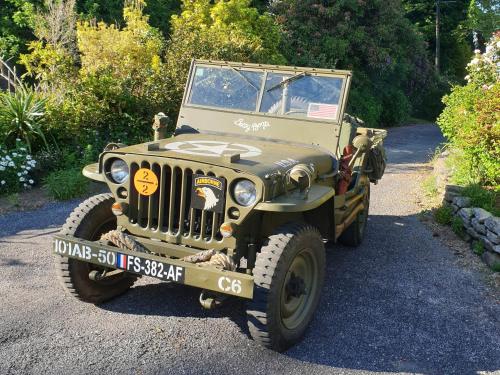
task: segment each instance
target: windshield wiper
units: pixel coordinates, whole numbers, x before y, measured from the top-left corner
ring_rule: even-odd
[[[258,88],[246,77],[237,69],[230,65],[227,65],[230,69],[238,75],[244,80],[257,91],[259,91],[259,88]]]
[[[266,91],[267,92],[269,92],[288,83],[304,77],[308,75],[308,73],[306,72],[301,72],[286,79],[273,86]]]

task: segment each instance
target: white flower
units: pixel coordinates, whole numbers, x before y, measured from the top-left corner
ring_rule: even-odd
[[[25,165],[21,165],[21,168],[24,169],[27,167]]]
[[[22,174],[24,175],[27,175],[28,173],[28,171],[26,170],[25,171],[24,170]]]
[[[31,168],[29,165],[27,168],[26,166],[26,170],[29,170],[27,171],[31,170]]]
[[[0,163],[0,165],[5,167],[5,165],[6,167],[8,163],[7,162],[2,160]]]
[[[5,167],[1,165],[0,166],[0,171],[5,171]]]
[[[7,154],[5,158],[10,161],[11,160],[12,160],[9,155],[8,156]]]
[[[5,185],[7,183],[5,182],[7,181],[4,180],[0,181],[1,186],[2,185]]]
[[[21,142],[21,139],[17,138],[16,137],[16,142]]]
[[[24,177],[20,177],[19,180],[20,182],[24,182],[26,179]]]
[[[26,151],[26,148],[22,147],[19,149],[22,151]]]
[[[26,158],[27,160],[31,160],[32,159],[31,155],[27,155]]]
[[[23,185],[26,189],[28,186],[25,182]]]
[[[30,179],[28,182],[30,183],[28,184],[34,184],[34,180]]]
[[[496,47],[500,49],[500,42],[499,40],[496,44]]]
[[[8,164],[9,167],[15,167],[15,165],[11,160]]]
[[[19,171],[17,174],[17,176],[21,176],[22,175]]]
[[[12,155],[13,157],[17,157],[19,155],[15,152],[13,152]]]
[[[479,49],[475,49],[474,52],[476,54],[480,54],[481,51]]]

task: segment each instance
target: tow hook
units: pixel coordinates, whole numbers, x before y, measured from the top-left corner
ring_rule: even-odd
[[[110,271],[109,272],[105,270],[101,272],[97,270],[94,270],[89,273],[89,279],[93,280],[94,281],[103,281],[101,280],[112,278],[121,274],[125,271],[117,269],[116,270]]]
[[[199,301],[202,307],[205,309],[209,310],[219,306],[228,298],[226,295],[222,295],[217,293],[209,292],[205,290],[201,290],[203,291],[200,294]]]

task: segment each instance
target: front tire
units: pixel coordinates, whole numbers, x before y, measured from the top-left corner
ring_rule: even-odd
[[[342,233],[339,238],[340,243],[346,246],[352,247],[356,247],[360,245],[364,239],[365,231],[368,219],[369,212],[370,194],[370,187],[369,183],[366,184],[363,200],[364,209],[360,212],[358,214],[355,219]]]
[[[325,273],[325,247],[321,236],[318,230],[310,225],[300,224],[289,224],[282,227],[274,234],[270,236],[257,255],[255,266],[253,270],[255,286],[254,297],[248,304],[247,315],[249,331],[253,339],[265,347],[278,351],[283,351],[301,340],[313,316],[319,301]]]
[[[56,272],[61,283],[69,294],[83,301],[98,304],[120,295],[129,289],[137,279],[134,275],[124,273],[109,279],[98,281],[90,280],[89,273],[93,270],[103,271],[103,268],[80,260],[55,255],[55,264]],[[110,193],[93,196],[81,203],[71,214],[62,228],[61,234],[69,235],[86,240],[93,241],[99,240],[101,235],[111,230],[116,229],[117,221],[111,210],[114,199]]]

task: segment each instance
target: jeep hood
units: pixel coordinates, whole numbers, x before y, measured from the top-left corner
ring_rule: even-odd
[[[267,140],[255,138],[201,134],[185,134],[162,140],[132,146],[128,146],[112,151],[114,153],[122,153],[142,155],[155,155],[161,157],[194,161],[242,171],[262,177],[269,173],[279,170],[286,170],[296,164],[303,163],[313,163],[319,174],[330,173],[336,164],[335,157],[326,150],[314,145],[285,143],[273,140]]]

